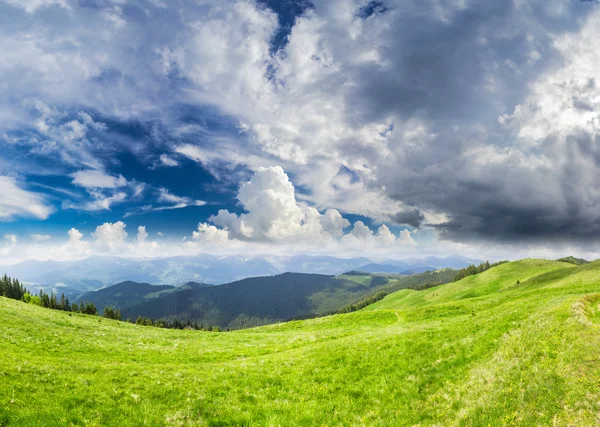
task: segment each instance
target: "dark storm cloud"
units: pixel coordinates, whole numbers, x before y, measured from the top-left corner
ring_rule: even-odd
[[[400,225],[408,225],[415,228],[420,228],[421,224],[425,218],[422,212],[415,208],[401,211],[392,216],[391,220]]]
[[[458,241],[486,239],[507,242],[542,239],[582,240],[600,237],[600,198],[589,185],[599,178],[594,135],[581,128],[565,139],[558,135],[551,135],[531,145],[520,145],[517,134],[499,124],[499,117],[510,113],[527,98],[532,83],[542,75],[562,66],[564,61],[553,42],[559,35],[579,31],[588,15],[596,10],[597,6],[578,2],[532,2],[478,1],[467,2],[464,8],[447,3],[444,11],[437,2],[388,2],[385,21],[384,66],[367,62],[353,69],[357,82],[348,105],[357,122],[395,117],[399,122],[416,118],[426,125],[429,137],[410,145],[402,134],[390,138],[389,144],[393,153],[385,167],[379,166],[375,185],[384,187],[389,197],[417,208],[397,215],[393,221],[418,227],[421,222],[420,211],[427,210],[447,214],[448,221],[434,226],[442,238]],[[573,105],[584,113],[594,111],[589,92],[597,94],[593,79],[589,86],[574,92]]]

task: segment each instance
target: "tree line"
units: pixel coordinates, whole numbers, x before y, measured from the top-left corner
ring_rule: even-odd
[[[462,279],[476,274],[481,273],[489,269],[501,265],[510,261],[503,260],[492,264],[490,264],[488,260],[478,265],[480,266],[471,265],[458,271],[454,276],[453,281],[457,281]]]
[[[10,278],[5,274],[0,280],[0,297],[5,297],[11,299],[22,301],[26,303],[50,309],[59,310],[74,313],[78,313],[96,316],[100,316],[96,306],[93,302],[71,303],[64,293],[59,297],[54,292],[49,294],[40,289],[39,294],[33,294],[29,291],[23,285],[18,279]],[[196,330],[220,332],[219,327],[207,326],[197,322],[176,319],[172,320],[162,319],[154,320],[150,318],[139,316],[135,322],[128,319],[125,321],[145,326],[151,326],[170,329],[192,329]],[[100,317],[121,321],[121,310],[109,306],[105,306]]]
[[[191,320],[170,319],[160,319],[154,320],[148,317],[140,316],[136,318],[135,324],[146,326],[150,326],[169,329],[179,329],[196,330],[217,332],[221,332],[221,329],[215,326],[207,325]]]

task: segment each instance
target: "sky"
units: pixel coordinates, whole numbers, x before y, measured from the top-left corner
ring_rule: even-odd
[[[456,253],[479,258],[551,257],[572,254],[598,258],[597,240],[600,235],[600,39],[600,6],[596,1],[572,0],[139,0],[0,0],[0,264],[23,259],[74,259],[96,254],[144,257],[202,253],[319,254],[400,258]]]

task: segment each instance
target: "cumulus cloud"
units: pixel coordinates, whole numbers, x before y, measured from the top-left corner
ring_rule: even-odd
[[[352,224],[337,210],[331,208],[322,214],[315,208],[301,205],[295,198],[295,189],[288,176],[280,166],[259,168],[251,180],[241,185],[238,194],[238,200],[247,212],[239,215],[222,209],[208,220],[220,228],[204,223],[199,224],[198,231],[193,233],[193,239],[199,241],[223,241],[230,239],[252,242],[277,242],[291,244],[301,242],[312,245],[317,245],[321,243],[332,244],[341,239],[342,244],[357,247],[388,247],[396,245],[416,246],[407,230],[403,231],[400,238],[396,238],[386,225],[381,225],[375,235],[362,221],[355,222],[353,228],[348,234],[344,235],[344,230]]]
[[[81,256],[89,254],[89,244],[83,238],[83,234],[79,230],[75,228],[71,228],[67,233],[68,237],[68,241],[62,246],[58,252],[62,251],[67,255]]]
[[[341,236],[342,230],[350,224],[337,210],[330,210],[323,215],[313,208],[300,206],[295,197],[295,189],[282,167],[260,167],[251,180],[241,185],[237,198],[247,213],[237,215],[225,210],[220,210],[218,214],[208,218],[211,222],[226,229],[233,238],[256,240],[270,240],[279,241],[288,239],[305,238],[325,239]]]
[[[411,233],[407,230],[402,230],[398,239],[385,224],[382,225],[378,228],[377,233],[373,233],[362,221],[356,221],[352,230],[342,238],[342,242],[351,246],[367,248],[380,247],[390,247],[395,245],[412,246],[417,246],[416,242],[412,238]]]
[[[54,210],[46,201],[44,196],[40,194],[28,191],[21,187],[14,178],[5,176],[0,176],[0,210],[0,220],[10,220],[16,217],[31,217],[41,219],[47,219]]]
[[[145,226],[139,226],[138,228],[137,239],[137,243],[143,245],[146,241],[148,237],[148,234]]]
[[[126,224],[121,221],[114,223],[105,223],[97,227],[93,233],[90,233],[94,239],[94,243],[98,246],[110,250],[117,250],[125,247],[126,241],[128,234],[125,230]]]
[[[201,242],[207,242],[211,243],[218,242],[223,242],[227,241],[229,237],[227,231],[219,229],[213,225],[209,225],[205,223],[199,223],[197,231],[193,231],[192,237],[194,241]]]

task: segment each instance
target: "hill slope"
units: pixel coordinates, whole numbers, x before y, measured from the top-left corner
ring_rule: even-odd
[[[44,309],[0,297],[0,424],[5,425],[296,425],[596,425],[600,408],[600,353],[600,315],[600,262],[578,266],[554,261],[526,260],[502,265],[475,276],[424,291],[402,290],[359,312],[225,333],[165,330]]]

